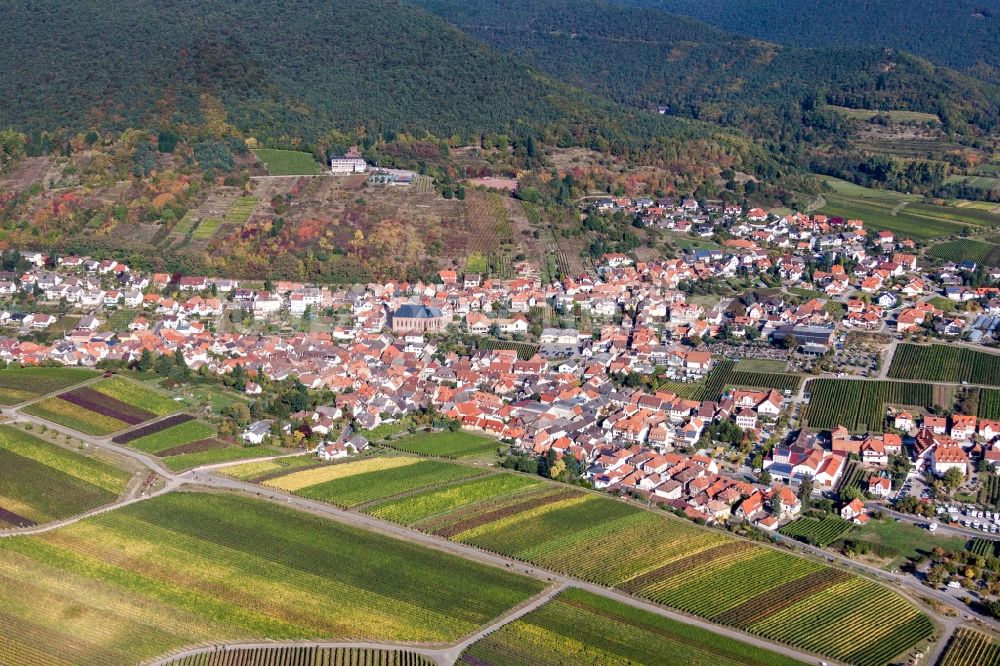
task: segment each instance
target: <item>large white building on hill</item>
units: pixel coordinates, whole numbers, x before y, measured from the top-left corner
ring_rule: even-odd
[[[352,146],[345,155],[331,158],[330,163],[330,169],[332,174],[337,175],[347,175],[367,172],[367,164],[358,150],[356,146]]]

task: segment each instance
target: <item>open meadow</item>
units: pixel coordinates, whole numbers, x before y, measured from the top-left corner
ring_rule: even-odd
[[[306,175],[317,175],[323,172],[322,166],[316,161],[312,154],[304,152],[272,149],[257,149],[252,152],[265,166],[269,174],[273,176]]]
[[[69,517],[114,502],[123,492],[130,477],[130,473],[107,462],[75,453],[11,426],[0,426],[0,529],[15,527],[26,527]]]
[[[268,503],[228,494],[171,493],[37,536],[0,540],[0,584],[5,592],[5,605],[0,611],[0,662],[7,666],[127,666],[191,645],[222,640],[318,638],[434,642],[455,642],[542,590],[539,582],[490,567]]]

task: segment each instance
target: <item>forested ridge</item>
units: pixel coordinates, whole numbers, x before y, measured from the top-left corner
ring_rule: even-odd
[[[621,0],[615,0],[626,5],[657,8],[697,18],[727,30],[780,43],[804,47],[869,45],[902,49],[925,57],[936,63],[956,68],[994,82],[1000,81],[1000,0]]]
[[[556,77],[631,105],[667,105],[670,113],[745,128],[760,136],[777,137],[783,132],[820,132],[831,120],[811,113],[819,106],[831,104],[860,108],[912,110],[938,114],[947,127],[970,123],[986,132],[1000,127],[1000,89],[906,53],[874,47],[791,48],[729,34],[698,21],[657,10],[615,5],[599,0],[414,0],[481,40],[515,54]]]
[[[662,134],[706,134],[701,129],[621,108],[542,76],[508,56],[485,46],[423,10],[391,0],[356,3],[302,0],[293,3],[274,0],[99,0],[69,3],[56,0],[23,0],[6,4],[0,20],[5,38],[0,43],[0,60],[18,65],[0,71],[0,116],[4,124],[24,131],[128,127],[177,127],[185,133],[204,132],[221,135],[233,130],[267,143],[312,142],[330,129],[429,133],[442,137],[468,137],[492,131],[545,134],[555,142],[634,141]]]

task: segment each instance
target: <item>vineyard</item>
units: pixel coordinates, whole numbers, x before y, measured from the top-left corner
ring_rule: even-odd
[[[852,528],[852,523],[831,515],[819,519],[808,517],[800,518],[780,529],[780,533],[808,544],[824,547],[837,540]]]
[[[299,455],[228,466],[219,470],[220,474],[241,480],[259,483],[269,478],[273,478],[289,472],[293,469],[311,466],[318,464],[313,457],[306,455]]]
[[[507,280],[512,276],[510,256],[512,233],[512,224],[505,207],[503,197],[495,193],[485,193],[473,190],[468,192],[465,201],[467,219],[470,234],[466,252],[468,261],[477,257],[487,258],[487,268],[496,277]]]
[[[667,606],[837,659],[867,666],[883,663],[930,635],[933,628],[928,618],[897,594],[877,584],[844,574],[792,555],[713,532],[617,500],[529,477],[507,474],[490,474],[447,485],[436,482],[422,491],[407,484],[406,496],[394,487],[361,508],[369,514],[605,586],[609,586]],[[866,617],[869,607],[884,605],[890,609],[888,624],[873,633]],[[836,639],[829,637],[836,626]]]
[[[988,475],[983,475],[980,481],[980,485],[977,496],[977,502],[985,507],[1000,508],[1000,477],[994,474]]]
[[[956,630],[940,660],[937,666],[1000,666],[1000,645],[989,636],[980,632],[960,627]]]
[[[492,338],[478,338],[476,341],[477,349],[486,350],[512,350],[517,352],[518,356],[521,360],[528,360],[535,356],[539,346],[531,343],[500,340]]]
[[[847,464],[845,471],[838,482],[835,489],[838,494],[842,494],[847,488],[853,487],[867,491],[867,478],[871,473],[858,461],[854,460],[850,460]]]
[[[0,540],[0,586],[4,591],[3,621],[0,625],[0,662],[7,666],[54,664],[90,666],[125,666],[143,662],[185,646],[251,639],[373,639],[392,642],[455,642],[541,591],[542,583],[495,568],[269,503],[230,494],[179,492],[144,501],[38,536]]]
[[[494,453],[501,444],[495,439],[458,430],[454,432],[450,431],[416,434],[396,440],[389,441],[386,446],[403,452],[421,455],[449,458],[457,458]]]
[[[81,455],[47,442],[10,426],[0,426],[0,529],[12,527],[25,527],[68,517],[114,502],[125,488],[130,476],[127,472],[103,461]]]
[[[960,239],[939,244],[934,246],[927,252],[929,256],[957,263],[968,260],[974,261],[978,264],[990,266],[1000,264],[1000,245],[967,239]]]
[[[808,385],[811,395],[805,414],[810,427],[817,429],[831,429],[841,424],[854,432],[883,432],[887,404],[912,406],[925,408],[934,405],[933,387],[927,384],[913,383],[820,378],[811,380]]]
[[[978,412],[978,417],[992,420],[996,420],[1000,419],[1000,389],[981,389],[980,394]]]
[[[308,498],[322,501],[348,508],[366,504],[423,488],[462,480],[483,474],[480,469],[433,460],[410,457],[383,457],[302,470],[268,479],[264,484]]]
[[[96,376],[95,372],[86,368],[63,367],[26,367],[0,370],[0,405],[12,405],[39,397],[46,394],[66,389]]]
[[[434,661],[416,653],[397,650],[387,650],[356,648],[322,648],[310,646],[277,647],[254,649],[232,648],[222,651],[207,652],[168,662],[167,666],[434,666]]]
[[[889,376],[893,378],[956,383],[966,382],[1000,387],[1000,355],[978,351],[960,346],[900,344],[897,348],[889,370]]]
[[[697,400],[718,400],[728,387],[735,387],[755,389],[776,389],[780,391],[797,391],[802,379],[800,375],[785,373],[776,373],[738,370],[737,362],[727,359],[721,359],[716,365],[703,382],[686,383],[682,382],[674,382],[661,386],[660,389],[674,392],[681,397]]]
[[[981,538],[972,538],[966,548],[974,555],[989,557],[996,557],[998,548],[1000,542],[989,539]]]
[[[143,386],[117,377],[114,377],[94,384],[69,391],[28,406],[24,412],[90,435],[100,436],[107,435],[176,410],[176,403],[154,391]]]
[[[787,657],[712,633],[702,628],[682,623],[578,589],[572,588],[561,593],[542,607],[488,635],[468,648],[457,663],[470,666],[520,666],[527,663],[536,666],[634,664],[714,664],[720,666],[790,666],[801,663]]]
[[[259,203],[259,198],[252,196],[241,196],[232,204],[226,215],[225,220],[226,223],[241,225],[247,222]]]

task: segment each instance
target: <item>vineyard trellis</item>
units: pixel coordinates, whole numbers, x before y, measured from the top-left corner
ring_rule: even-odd
[[[959,346],[935,345],[926,346],[906,343],[898,346],[889,369],[888,377],[899,379],[919,380],[957,383],[966,382],[991,386],[1000,386],[1000,355],[971,349]]]
[[[924,383],[858,380],[821,378],[808,381],[811,397],[805,413],[809,426],[820,429],[830,429],[842,425],[855,432],[882,432],[884,424],[887,404],[895,404],[926,408],[934,405],[934,394],[932,385]]]

